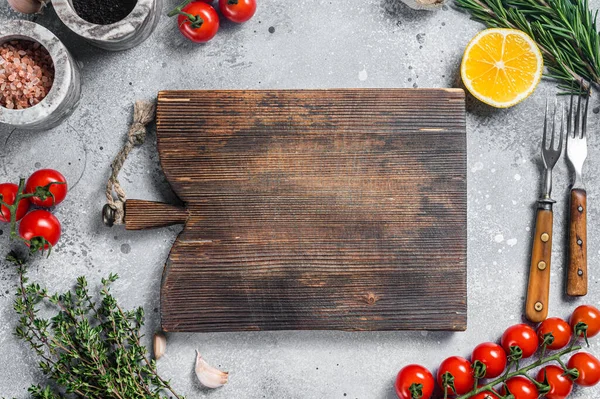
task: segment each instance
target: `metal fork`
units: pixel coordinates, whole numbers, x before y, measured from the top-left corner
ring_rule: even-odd
[[[557,105],[555,100],[554,109],[550,115],[548,102],[547,100],[544,122],[542,145],[542,158],[545,169],[542,194],[537,204],[536,226],[533,240],[528,289],[525,313],[527,318],[533,322],[540,322],[546,319],[548,312],[552,244],[553,212],[552,208],[555,201],[551,198],[552,182],[552,169],[561,155],[564,129],[564,111],[561,106],[560,125],[560,130],[557,147],[555,147]],[[550,143],[547,147],[547,134],[551,124],[551,136]]]
[[[567,277],[567,294],[571,296],[583,296],[587,294],[588,283],[587,272],[587,226],[586,222],[587,202],[587,196],[582,176],[582,170],[587,154],[587,140],[586,136],[588,105],[590,96],[588,91],[583,110],[582,110],[582,97],[578,95],[577,108],[574,114],[574,96],[571,94],[567,125],[567,159],[575,174],[574,182],[571,189],[570,200],[569,245],[569,255]]]

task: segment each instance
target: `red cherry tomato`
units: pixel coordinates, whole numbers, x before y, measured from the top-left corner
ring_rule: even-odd
[[[505,331],[501,339],[501,344],[507,354],[510,354],[510,347],[517,346],[523,351],[522,358],[529,358],[537,351],[539,342],[535,331],[529,326],[525,324],[519,324],[510,327]]]
[[[588,327],[587,332],[587,337],[590,338],[596,336],[600,331],[600,310],[590,305],[581,305],[575,309],[571,316],[570,320],[570,324],[573,329],[575,329],[575,326],[580,322],[586,323]]]
[[[25,193],[34,193],[37,187],[43,187],[53,183],[61,183],[59,184],[52,184],[49,189],[52,194],[55,198],[49,197],[44,200],[36,197],[31,197],[31,202],[35,205],[41,207],[50,207],[54,205],[57,205],[65,199],[68,189],[65,177],[58,171],[51,169],[41,169],[32,174],[27,181],[25,189]]]
[[[190,16],[180,14],[178,18],[179,31],[187,38],[196,43],[203,43],[212,39],[216,34],[219,28],[219,19],[218,15],[213,7],[205,2],[200,1],[198,2],[194,2],[189,4],[182,9],[182,11]]]
[[[527,378],[522,376],[516,376],[511,378],[506,381],[506,385],[511,393],[515,399],[536,399],[539,397],[539,393],[534,383]],[[503,385],[501,392],[502,395],[507,395],[506,389]]]
[[[21,221],[19,227],[19,233],[21,237],[27,240],[31,240],[37,237],[42,237],[53,246],[57,244],[61,235],[61,225],[57,218],[49,212],[44,210],[34,210],[26,215]],[[43,250],[48,249],[49,248],[48,244],[45,244]],[[39,249],[42,249],[40,244]]]
[[[536,380],[540,382],[544,382],[544,377],[546,374],[547,381],[551,388],[549,392],[545,394],[545,398],[550,399],[565,399],[571,392],[574,384],[568,376],[564,375],[564,371],[561,367],[554,365],[548,365],[540,370],[537,375]]]
[[[437,373],[437,380],[440,387],[444,388],[442,377],[446,372],[451,373],[454,378],[454,384],[455,392],[449,386],[446,389],[449,395],[455,393],[458,395],[464,394],[470,391],[474,385],[474,379],[471,368],[471,362],[461,357],[454,356],[446,359],[441,363]]]
[[[502,374],[506,367],[507,363],[507,357],[505,352],[501,346],[495,343],[487,342],[489,343],[483,343],[477,346],[473,351],[471,358],[471,362],[473,363],[477,360],[484,364],[486,368],[485,378],[495,378]]]
[[[471,398],[473,399],[500,399],[498,395],[497,394],[492,392],[487,391],[485,392],[481,392],[476,395]]]
[[[398,374],[395,383],[395,387],[396,393],[399,399],[412,399],[413,395],[411,392],[411,385],[416,384],[420,384],[421,394],[420,398],[425,399],[430,399],[433,392],[435,383],[433,376],[429,370],[422,366],[414,364],[412,364],[401,369]]]
[[[552,344],[547,345],[547,349],[555,350],[563,348],[570,342],[572,335],[572,330],[569,324],[562,319],[555,317],[544,320],[538,327],[537,332],[540,343],[542,343],[546,334],[552,333],[554,340]]]
[[[225,17],[233,22],[242,23],[247,21],[252,18],[255,13],[257,7],[256,0],[219,0],[219,8],[221,12]]]
[[[568,364],[569,369],[576,368],[579,372],[579,376],[575,381],[578,385],[588,387],[596,385],[600,380],[600,361],[589,353],[583,352],[578,352],[569,359]]]
[[[0,194],[2,201],[9,205],[14,205],[15,200],[18,192],[18,185],[10,183],[0,184]],[[21,200],[17,208],[16,217],[17,221],[22,219],[29,209],[30,205],[30,202],[28,198]],[[10,222],[11,214],[8,208],[4,206],[0,206],[0,222]]]

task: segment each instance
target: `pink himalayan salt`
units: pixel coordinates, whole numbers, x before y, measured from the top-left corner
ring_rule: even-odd
[[[52,86],[54,77],[54,68],[52,58],[46,49],[38,43],[25,40],[17,40],[0,44],[0,106],[10,109],[24,109],[35,105],[45,98]]]

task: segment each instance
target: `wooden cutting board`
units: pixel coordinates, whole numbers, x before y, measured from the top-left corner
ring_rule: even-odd
[[[131,200],[126,205],[126,228],[138,229],[185,222],[185,228],[175,242],[164,270],[161,294],[161,314],[163,330],[191,332],[308,329],[359,330],[466,330],[467,309],[466,286],[466,142],[464,91],[456,89],[345,89],[337,90],[169,91],[159,93],[157,116],[157,141],[162,167],[175,192],[185,204],[185,208]]]

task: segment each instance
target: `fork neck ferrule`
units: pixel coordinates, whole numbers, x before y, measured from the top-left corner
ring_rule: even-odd
[[[576,173],[575,179],[572,185],[571,189],[578,189],[585,190],[585,186],[581,175],[580,173]]]
[[[540,199],[540,201],[550,200],[551,202],[552,180],[552,170],[547,168],[545,170],[545,175],[543,188],[542,195]]]
[[[557,202],[556,201],[551,199],[552,198],[542,198],[537,201],[537,207],[538,209],[542,209],[552,211],[553,207],[553,204]]]

